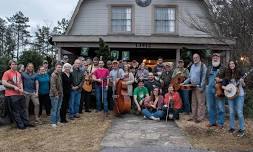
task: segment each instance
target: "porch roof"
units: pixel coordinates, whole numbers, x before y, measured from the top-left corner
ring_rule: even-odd
[[[169,36],[147,36],[125,35],[118,35],[98,36],[76,35],[64,35],[60,36],[53,36],[53,42],[59,47],[98,47],[98,44],[99,38],[102,38],[110,47],[135,48],[139,46],[138,44],[142,44],[147,45],[147,48],[164,48],[162,49],[169,48],[179,48],[186,47],[194,49],[214,49],[227,50],[231,50],[231,46],[235,44],[235,41],[227,39],[223,39],[219,40],[209,37],[191,37]]]

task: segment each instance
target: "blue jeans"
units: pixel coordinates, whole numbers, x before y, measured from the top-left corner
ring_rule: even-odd
[[[81,92],[77,90],[72,90],[70,93],[69,108],[69,117],[72,118],[78,113],[79,113],[80,102],[81,96]]]
[[[162,119],[163,118],[165,113],[161,110],[158,110],[153,112],[145,108],[145,109],[142,110],[143,115],[147,117],[148,118],[150,118],[151,116],[155,116],[154,117]]]
[[[189,94],[189,90],[180,90],[179,92],[183,102],[183,111],[189,113],[191,111],[190,107]]]
[[[237,96],[236,98],[232,100],[228,100],[229,107],[230,119],[230,128],[236,129],[235,128],[235,111],[237,115],[239,120],[239,126],[241,130],[245,130],[245,125],[243,112],[244,100],[244,96]]]
[[[51,101],[51,124],[57,124],[58,120],[59,122],[60,116],[60,111],[62,103],[62,97],[50,97]]]
[[[102,101],[104,105],[104,112],[108,112],[108,105],[107,94],[107,90],[104,86],[103,89],[103,102],[102,100],[101,102],[102,94],[102,86],[95,85],[96,101],[97,111],[101,111],[101,105]]]
[[[219,126],[223,126],[224,124],[225,110],[224,106],[225,108],[225,102],[224,98],[219,98],[215,97],[215,94],[211,91],[207,89],[206,90],[206,94],[207,106],[209,118],[209,124],[213,125],[216,124],[216,120],[217,118],[217,122]]]

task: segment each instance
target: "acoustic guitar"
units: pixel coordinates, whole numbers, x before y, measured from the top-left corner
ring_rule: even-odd
[[[84,91],[89,92],[93,91],[92,90],[92,76],[89,74],[88,73],[85,77],[85,79],[82,87]]]
[[[171,84],[173,87],[175,91],[176,91],[180,90],[181,86],[180,84],[183,83],[186,78],[187,77],[181,75],[186,72],[186,71],[192,64],[192,62],[191,62],[187,65],[187,69],[186,67],[182,72],[180,72],[172,79]]]

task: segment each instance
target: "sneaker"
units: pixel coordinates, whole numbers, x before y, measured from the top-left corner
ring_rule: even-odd
[[[239,134],[236,136],[241,137],[245,136],[245,130],[241,130],[241,128],[237,133]]]
[[[157,118],[153,116],[151,116],[150,119],[158,121],[160,121],[160,118]]]
[[[74,120],[74,117],[69,117],[69,120]]]
[[[51,124],[52,127],[55,128],[58,126],[55,124]]]
[[[75,114],[74,118],[75,117],[76,118],[80,118],[80,114],[79,113]]]
[[[227,131],[232,134],[235,132],[235,129],[231,128]]]
[[[145,117],[144,115],[144,119],[147,119],[146,115]]]

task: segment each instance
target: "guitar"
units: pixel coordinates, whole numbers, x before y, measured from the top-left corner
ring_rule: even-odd
[[[224,92],[225,96],[229,99],[234,99],[237,95],[238,97],[239,91],[239,90],[238,86],[240,82],[239,81],[235,84],[231,83],[226,86],[225,87]],[[251,69],[246,73],[245,73],[243,77],[239,78],[244,80],[251,72],[253,72],[253,68]]]
[[[178,72],[174,78],[172,79],[171,84],[174,88],[175,92],[176,91],[180,90],[181,86],[179,85],[184,82],[185,78],[186,77],[181,75],[186,72],[186,70],[194,63],[190,62],[187,66],[187,68],[185,68],[182,72]]]
[[[93,91],[92,90],[92,77],[90,73],[87,73],[87,75],[85,77],[84,83],[82,87],[84,91],[89,92]]]

